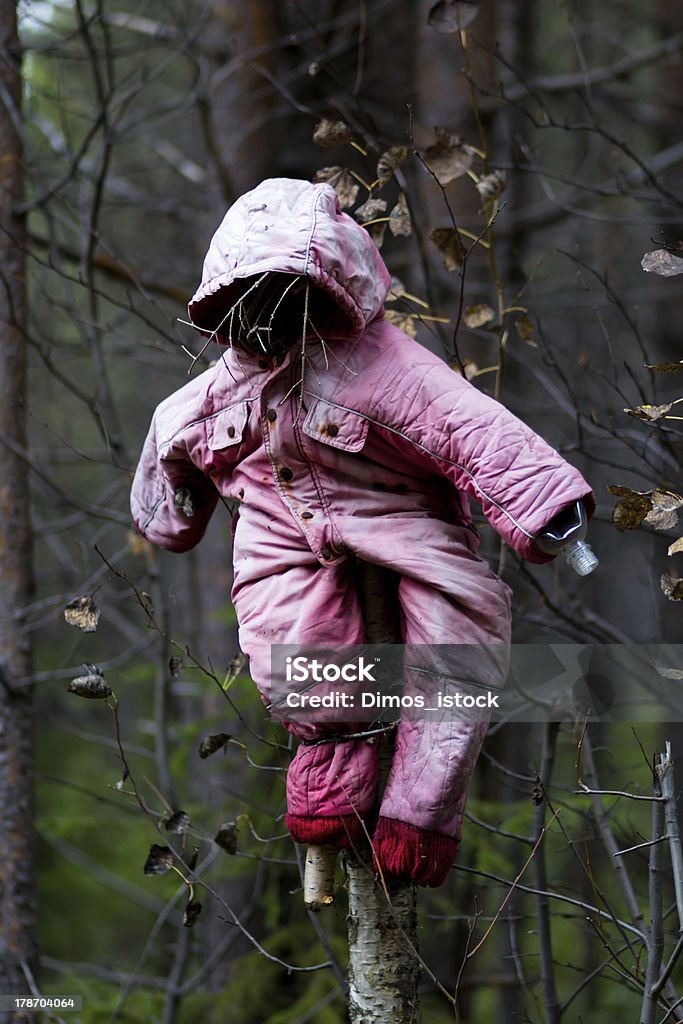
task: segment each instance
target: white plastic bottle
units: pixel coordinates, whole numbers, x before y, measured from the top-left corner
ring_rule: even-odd
[[[569,506],[553,518],[535,538],[536,546],[545,553],[553,555],[563,554],[572,568],[581,576],[587,575],[597,568],[599,561],[589,544],[584,541],[587,530],[587,516],[583,503],[579,500]]]

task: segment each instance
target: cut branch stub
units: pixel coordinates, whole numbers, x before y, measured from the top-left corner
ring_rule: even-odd
[[[334,902],[334,885],[335,871],[338,851],[336,847],[327,845],[319,846],[311,845],[307,847],[304,874],[304,902],[307,909],[314,912],[318,912],[323,908],[330,905]]]

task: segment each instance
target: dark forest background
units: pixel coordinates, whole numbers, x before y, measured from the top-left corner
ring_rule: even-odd
[[[342,875],[335,908],[315,919],[302,909],[301,860],[282,823],[289,738],[268,721],[239,660],[230,590],[229,516],[219,507],[202,546],[181,557],[154,550],[130,527],[127,492],[155,403],[183,384],[200,342],[183,320],[212,233],[232,200],[267,176],[323,177],[336,183],[350,213],[370,199],[384,200],[367,219],[396,281],[389,309],[397,322],[553,442],[592,481],[599,506],[590,533],[601,569],[582,581],[563,564],[522,566],[481,521],[483,551],[514,589],[516,641],[585,645],[598,668],[606,645],[667,645],[666,679],[680,681],[680,569],[681,343],[680,273],[683,268],[683,9],[667,2],[552,0],[482,2],[113,0],[6,3],[0,3],[2,411],[0,427],[2,622],[0,780],[3,858],[1,973],[5,991],[82,994],[84,1010],[67,1021],[268,1024],[338,1024],[345,1019],[346,932]],[[672,836],[676,794],[663,800],[653,758],[669,741],[683,778],[683,727],[663,713],[587,726],[579,711],[559,725],[508,724],[492,728],[474,780],[465,840],[447,884],[418,898],[424,1021],[589,1022],[618,1017],[650,1024],[680,1021],[683,860]],[[151,844],[172,847],[193,875],[143,873]],[[87,703],[66,687],[83,677],[106,680],[113,694]],[[323,147],[313,139],[320,119],[345,123],[344,140]],[[80,598],[75,618],[102,613],[90,633],[65,621],[64,608]],[[188,900],[203,904],[194,926],[185,926]],[[222,734],[215,753],[200,756],[201,741]],[[640,260],[653,250],[656,273],[645,273]]]

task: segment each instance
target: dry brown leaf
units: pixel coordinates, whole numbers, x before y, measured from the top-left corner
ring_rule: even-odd
[[[365,227],[377,248],[381,249],[383,244],[388,223],[387,219],[382,221]]]
[[[507,183],[507,176],[504,170],[496,170],[488,174],[482,175],[476,183],[476,188],[482,198],[490,200],[495,198],[501,194],[505,188]]]
[[[645,518],[646,523],[656,529],[664,531],[675,528],[678,524],[678,511],[683,505],[683,498],[675,492],[666,491],[661,489],[655,489],[651,494],[652,507]]]
[[[663,677],[674,680],[683,680],[683,670],[675,668],[667,668],[656,665],[654,667],[658,674]]]
[[[667,573],[661,576],[660,584],[663,592],[667,598],[673,601],[683,601],[683,578],[674,577]]]
[[[354,217],[359,223],[363,224],[380,216],[387,210],[387,201],[381,198],[370,198],[354,210]]]
[[[473,158],[473,151],[459,137],[436,127],[437,141],[424,152],[424,161],[442,186],[465,175],[471,166]]]
[[[533,325],[530,319],[527,315],[522,315],[515,323],[515,327],[521,340],[530,345],[536,347],[536,344],[533,340]]]
[[[475,329],[483,326],[491,322],[495,317],[495,312],[491,307],[485,304],[478,304],[466,307],[463,313],[463,321],[466,326],[471,329]]]
[[[164,822],[164,826],[165,830],[175,834],[182,834],[186,832],[190,822],[189,814],[182,810],[177,810],[170,815]]]
[[[632,409],[627,408],[623,410],[634,418],[644,421],[654,422],[664,417],[671,409],[673,403],[666,403],[661,405],[656,406],[645,404],[635,407]]]
[[[641,266],[644,271],[656,273],[660,276],[667,277],[683,274],[683,258],[677,256],[665,249],[659,249],[645,254],[641,261]]]
[[[237,838],[238,830],[235,822],[225,822],[220,827],[214,839],[215,842],[230,855],[235,855],[237,852]]]
[[[323,148],[330,148],[337,145],[349,143],[353,141],[353,136],[350,128],[346,123],[340,120],[334,120],[323,118],[317,122],[313,135],[313,142]]]
[[[402,297],[406,294],[406,289],[402,281],[397,277],[392,275],[390,289],[386,301],[395,301]]]
[[[462,266],[465,256],[465,249],[458,232],[453,228],[435,228],[430,233],[430,239],[440,251],[445,268],[451,272],[458,271]]]
[[[612,513],[612,522],[620,532],[635,528],[644,522],[655,529],[662,531],[675,528],[678,522],[678,512],[683,506],[683,496],[660,488],[645,492],[638,492],[622,486],[610,485],[608,491],[621,499],[615,506]]]
[[[395,310],[385,310],[385,319],[401,330],[412,338],[416,338],[416,331],[415,318],[405,313]]]
[[[74,626],[87,633],[96,631],[101,612],[91,595],[83,595],[74,599],[67,604],[64,610],[64,618],[67,623]]]
[[[680,537],[669,546],[668,551],[668,555],[671,556],[675,554],[683,552],[683,537]]]
[[[643,364],[645,368],[658,372],[671,373],[679,372],[683,366],[683,360],[676,362],[667,362],[656,364]]]
[[[428,16],[428,24],[438,32],[452,34],[465,28],[474,21],[478,14],[480,8],[478,0],[440,0],[430,8]]]
[[[356,202],[360,186],[348,170],[339,166],[332,166],[318,169],[314,181],[329,183],[335,190],[339,197],[340,205],[345,209],[353,206]]]
[[[145,875],[166,874],[173,866],[173,851],[167,846],[163,846],[156,844],[151,844],[149,851],[143,870]]]
[[[378,184],[380,187],[387,183],[403,163],[409,154],[408,146],[394,146],[387,150],[379,157],[376,170]]]
[[[201,759],[206,759],[219,750],[225,747],[230,739],[230,734],[218,733],[203,737],[198,748],[198,754]]]
[[[638,527],[652,508],[651,492],[638,492],[626,487],[615,485],[609,485],[607,489],[612,494],[620,498],[612,511],[612,523],[620,533]]]
[[[104,677],[101,669],[96,664],[84,663],[85,675],[74,678],[67,687],[69,692],[86,699],[105,699],[113,694],[111,687]]]
[[[411,221],[406,199],[405,195],[401,193],[396,204],[389,214],[389,228],[394,236],[409,236],[412,230]]]

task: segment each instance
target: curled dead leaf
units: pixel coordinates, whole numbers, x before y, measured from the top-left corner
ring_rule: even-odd
[[[166,874],[173,866],[173,854],[171,849],[167,846],[152,844],[149,851],[148,856],[143,869],[144,875]]]
[[[246,665],[247,661],[246,656],[240,652],[233,657],[227,665],[225,677],[221,685],[223,690],[227,690],[230,686],[240,674]]]
[[[375,219],[383,214],[387,208],[387,201],[381,198],[371,198],[356,208],[354,212],[354,216],[357,221],[362,224]]]
[[[641,262],[641,266],[644,271],[658,274],[659,276],[668,277],[683,274],[683,259],[665,249],[659,249],[645,254],[642,258]]]
[[[235,822],[226,822],[221,825],[214,839],[215,842],[230,855],[234,855],[237,851],[237,826]]]
[[[381,222],[372,224],[366,227],[367,230],[375,245],[378,249],[382,248],[385,237],[388,221],[384,220]]]
[[[494,199],[502,193],[507,184],[507,176],[504,170],[496,170],[488,174],[482,175],[476,183],[476,188],[482,199],[489,200]]]
[[[164,826],[165,830],[175,834],[183,834],[187,829],[190,823],[189,815],[184,810],[177,810],[164,821]]]
[[[330,148],[337,145],[349,143],[353,141],[353,135],[351,130],[347,124],[340,120],[335,120],[323,118],[316,123],[313,135],[313,142],[323,148]]]
[[[329,183],[336,191],[341,205],[344,209],[352,207],[356,202],[360,186],[347,169],[337,166],[331,166],[317,170],[314,181]]]
[[[673,403],[667,403],[656,406],[645,404],[630,409],[625,407],[624,411],[634,418],[644,421],[654,422],[664,417],[671,410]]]
[[[659,488],[651,492],[652,507],[644,519],[646,523],[656,529],[664,531],[675,528],[678,524],[678,511],[683,505],[683,498],[675,492],[667,491]]]
[[[406,294],[406,288],[402,281],[397,277],[392,275],[390,290],[387,297],[387,302],[398,300]]]
[[[478,0],[440,0],[430,8],[428,15],[428,24],[438,32],[452,34],[465,28],[474,21],[479,12],[480,6]]]
[[[530,319],[527,315],[523,315],[519,319],[515,321],[515,327],[521,340],[530,345],[535,346],[535,342],[533,340],[533,325]]]
[[[465,256],[465,249],[459,234],[455,228],[435,228],[430,233],[430,239],[436,246],[441,254],[445,268],[450,272],[458,271],[462,266]]]
[[[198,749],[199,757],[205,759],[224,747],[230,739],[230,734],[220,733],[219,734],[209,735],[202,739]]]
[[[194,510],[193,497],[191,491],[185,487],[179,487],[175,489],[173,497],[173,505],[188,518],[194,517]]]
[[[183,917],[183,926],[188,928],[193,927],[201,913],[202,907],[202,903],[195,899],[190,899],[185,907]]]
[[[486,304],[477,304],[466,307],[463,313],[463,321],[466,326],[471,329],[475,329],[483,326],[495,319],[495,313],[493,309]]]
[[[683,505],[683,496],[660,488],[645,492],[638,492],[622,486],[610,485],[607,490],[620,499],[613,509],[612,520],[616,528],[621,532],[635,528],[643,522],[657,530],[668,530],[676,527],[678,522],[678,513]]]
[[[84,663],[85,674],[75,678],[69,683],[67,691],[86,699],[104,700],[113,694],[111,687],[104,677],[102,670],[98,666],[91,663]]]
[[[440,128],[436,128],[437,141],[424,152],[424,161],[442,186],[465,175],[471,166],[473,158],[473,151],[459,137]]]
[[[404,162],[409,154],[409,150],[406,146],[398,145],[392,147],[387,150],[379,157],[376,170],[377,177],[379,188],[387,183]]]
[[[405,195],[401,193],[396,204],[391,211],[389,217],[389,229],[394,236],[410,236],[412,229],[410,216]]]
[[[88,633],[96,631],[101,612],[91,595],[82,595],[69,602],[64,609],[64,617],[66,622]]]
[[[668,551],[668,555],[671,556],[675,554],[683,552],[683,537],[680,537],[669,546]]]
[[[683,578],[674,577],[667,573],[661,576],[660,583],[662,591],[669,600],[676,601],[683,601]]]
[[[645,368],[658,372],[671,373],[679,372],[683,366],[683,360],[676,362],[667,362],[656,364],[643,364]]]
[[[665,678],[676,680],[683,680],[683,669],[663,667],[658,665],[653,666],[659,675]]]
[[[612,523],[620,533],[636,528],[641,524],[652,507],[651,492],[638,492],[626,487],[615,485],[609,485],[607,489],[612,494],[620,498],[612,511]]]
[[[416,329],[415,318],[407,314],[397,310],[385,310],[385,319],[401,330],[412,338],[416,338]]]
[[[184,663],[182,659],[176,656],[170,656],[168,663],[169,672],[173,678],[178,678],[180,675],[184,666]]]

